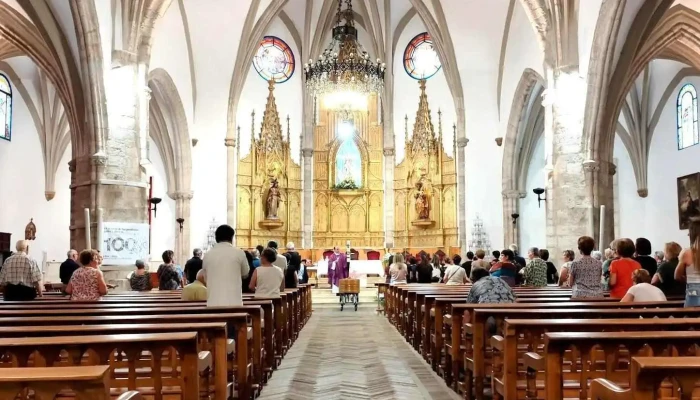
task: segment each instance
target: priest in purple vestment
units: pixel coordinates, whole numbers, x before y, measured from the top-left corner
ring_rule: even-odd
[[[333,254],[329,257],[328,264],[328,274],[329,284],[335,286],[339,286],[339,281],[348,277],[347,264],[347,258],[345,254],[341,252],[338,247],[334,247]]]

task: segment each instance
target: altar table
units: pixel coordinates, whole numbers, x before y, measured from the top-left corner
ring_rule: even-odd
[[[381,277],[385,276],[383,266],[381,260],[348,260],[350,264],[350,274],[366,275],[371,274],[375,274]],[[318,276],[325,275],[327,276],[328,272],[328,261],[324,260],[320,260],[317,264],[317,272]]]

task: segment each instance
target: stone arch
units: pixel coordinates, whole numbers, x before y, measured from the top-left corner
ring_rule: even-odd
[[[82,124],[84,109],[83,94],[78,83],[72,81],[67,67],[51,44],[47,43],[35,25],[6,2],[0,2],[0,35],[13,47],[30,58],[45,75],[54,87],[64,107],[70,127],[73,157],[80,155],[88,155],[93,141],[86,133]]]
[[[675,6],[667,12],[672,2],[645,2],[633,22],[616,66],[611,66],[618,27],[599,21],[594,38],[593,47],[604,49],[606,57],[592,58],[589,68],[589,94],[587,99],[584,123],[584,138],[589,159],[610,162],[612,158],[615,133],[620,111],[630,89],[639,75],[652,59],[661,57],[673,59],[696,67],[700,66],[700,36],[696,28],[700,22],[699,14],[681,5]],[[614,14],[616,9],[608,12]],[[606,10],[602,7],[601,14]]]
[[[522,74],[514,95],[504,142],[504,151],[502,163],[503,226],[504,230],[504,243],[518,243],[518,233],[517,224],[513,225],[511,214],[518,213],[518,200],[526,195],[525,180],[534,149],[544,130],[544,109],[541,103],[541,97],[544,91],[545,80],[541,75],[532,69],[526,68]]]
[[[149,134],[157,145],[165,164],[168,187],[168,196],[176,201],[176,218],[184,218],[186,227],[181,233],[178,225],[175,234],[176,240],[175,249],[176,255],[186,260],[189,256],[190,238],[190,202],[193,196],[191,188],[192,168],[191,144],[185,110],[174,82],[170,76],[164,69],[158,68],[149,73],[148,86],[152,93],[152,99],[149,109]]]

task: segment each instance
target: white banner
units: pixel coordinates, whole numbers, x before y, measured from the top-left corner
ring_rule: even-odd
[[[146,261],[149,253],[149,225],[145,223],[104,222],[102,236],[102,251],[105,265],[133,265],[138,258]]]

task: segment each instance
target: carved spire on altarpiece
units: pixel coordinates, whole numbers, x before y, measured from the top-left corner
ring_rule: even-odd
[[[413,134],[409,147],[412,153],[429,153],[437,147],[437,139],[434,127],[432,122],[431,115],[426,92],[426,80],[419,80],[420,90],[419,105],[413,130]]]
[[[281,158],[284,139],[282,129],[274,95],[273,93],[275,82],[270,79],[268,88],[269,92],[261,126],[261,130],[259,138],[256,142],[257,149],[268,153],[277,153]]]

